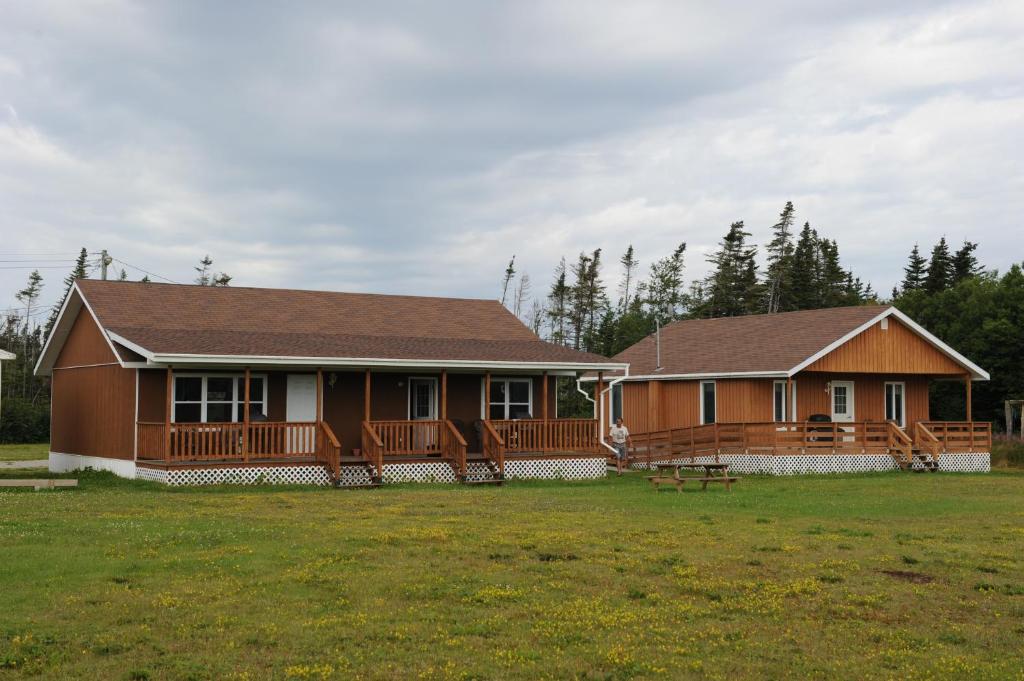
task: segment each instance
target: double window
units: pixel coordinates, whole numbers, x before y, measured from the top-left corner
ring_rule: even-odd
[[[211,422],[232,422],[244,420],[245,397],[244,376],[216,374],[218,375],[174,375],[172,421],[180,423]],[[250,417],[260,414],[266,415],[266,377],[261,375],[250,377]]]
[[[716,422],[716,385],[715,381],[702,381],[700,384],[700,415],[702,424],[711,424]]]
[[[901,427],[905,427],[905,384],[901,382],[885,382],[885,416],[886,420],[892,421]]]
[[[488,398],[488,418],[496,420],[532,418],[533,414],[532,397],[532,378],[499,378],[491,380],[490,391]]]

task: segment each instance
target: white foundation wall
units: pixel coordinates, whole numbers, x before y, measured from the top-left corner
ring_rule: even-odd
[[[74,454],[69,454],[50,451],[49,456],[48,470],[53,473],[62,473],[88,469],[111,472],[121,477],[132,479],[136,478],[136,466],[134,461],[102,457],[97,457]]]

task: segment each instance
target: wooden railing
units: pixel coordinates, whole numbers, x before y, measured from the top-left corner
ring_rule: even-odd
[[[362,421],[361,437],[362,453],[364,457],[375,472],[374,477],[381,478],[383,474],[383,463],[384,445],[371,422]]]
[[[948,452],[989,452],[992,444],[991,422],[948,422],[928,421],[921,424],[930,431],[941,445],[942,450]]]
[[[426,456],[442,454],[443,447],[444,422],[439,420],[394,420],[390,421],[374,421],[370,422],[382,444],[384,456]]]
[[[933,461],[937,462],[942,449],[942,445],[932,432],[923,422],[917,422],[913,424],[913,438],[914,446],[919,450],[930,454]]]
[[[888,450],[891,455],[898,460],[901,466],[909,466],[913,460],[913,441],[909,435],[893,421],[886,422],[888,430]]]
[[[312,456],[317,453],[317,422],[255,422],[249,424],[249,438],[248,457],[259,459],[285,457]],[[242,424],[232,424],[241,427]]]
[[[443,422],[445,427],[442,432],[442,456],[450,461],[456,473],[460,478],[464,478],[467,473],[467,443],[452,421],[447,420]]]
[[[342,449],[340,442],[327,422],[321,422],[320,427],[320,440],[319,455],[330,475],[332,480],[337,481],[340,479],[340,460]]]
[[[137,427],[137,458],[141,460],[165,460],[165,422],[138,422]]]
[[[205,462],[210,461],[238,462],[297,459],[316,459],[323,454],[320,441],[325,437],[317,422],[254,422],[247,425],[239,422],[215,423],[171,423],[169,432],[164,422],[138,422],[138,459],[171,463]]]
[[[520,419],[518,420],[487,420],[484,424],[490,424],[504,444],[503,449],[507,452],[596,452],[600,446],[597,421],[593,419]]]
[[[490,421],[486,420],[482,422],[481,435],[481,443],[484,456],[494,464],[500,474],[504,476],[505,452],[505,443]]]

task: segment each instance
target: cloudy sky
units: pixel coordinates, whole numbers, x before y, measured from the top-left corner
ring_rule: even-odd
[[[541,294],[559,257],[601,247],[613,263],[631,242],[645,266],[686,240],[689,278],[706,272],[705,256],[733,220],[743,219],[761,244],[786,199],[821,232],[838,240],[846,266],[888,292],[915,240],[928,247],[940,236],[979,241],[982,261],[1000,269],[1024,258],[1021,223],[1024,205],[1024,2],[746,2],[742,3],[562,2],[252,3],[0,0],[0,306],[8,307],[30,264],[58,268],[82,246],[179,282],[191,281],[193,263],[208,252],[236,284],[497,297],[503,267],[513,253]],[[62,269],[45,269],[44,304],[58,298]]]

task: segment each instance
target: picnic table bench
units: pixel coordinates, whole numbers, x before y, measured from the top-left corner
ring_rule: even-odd
[[[74,479],[0,479],[0,487],[33,487],[36,492],[42,489],[53,489],[59,487],[77,487],[78,480]]]
[[[663,484],[672,484],[680,493],[686,481],[702,482],[702,490],[706,490],[709,483],[723,483],[727,491],[731,491],[731,483],[739,481],[738,477],[730,476],[728,472],[729,463],[660,463],[654,464],[657,471],[656,475],[646,476],[656,490]],[[680,475],[680,470],[688,470],[703,471],[703,475],[692,475],[686,476]]]

